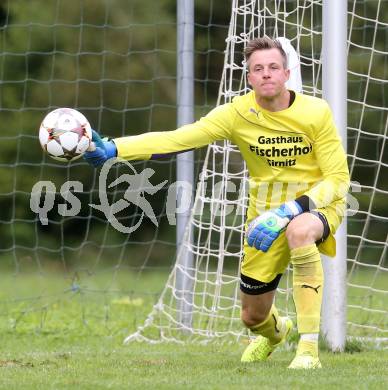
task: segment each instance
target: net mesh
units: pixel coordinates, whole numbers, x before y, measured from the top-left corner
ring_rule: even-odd
[[[388,171],[388,155],[386,146],[388,121],[387,94],[388,73],[387,68],[388,38],[388,16],[384,2],[354,2],[349,5],[348,72],[348,146],[349,166],[352,179],[360,184],[356,196],[359,206],[348,222],[348,330],[349,334],[381,339],[386,344],[388,335],[387,284],[388,277],[387,246],[387,208],[384,204],[388,189],[386,178]]]
[[[0,2],[0,104],[2,115],[0,138],[2,149],[0,157],[0,285],[0,329],[21,332],[38,330],[56,333],[86,332],[121,335],[120,340],[142,322],[159,296],[176,257],[175,227],[168,224],[166,205],[169,184],[175,181],[175,159],[148,163],[138,162],[132,164],[138,173],[147,167],[153,169],[152,185],[168,181],[153,197],[145,193],[154,210],[158,227],[145,217],[140,229],[128,234],[120,233],[109,224],[105,215],[88,204],[99,204],[99,173],[81,160],[68,164],[56,162],[41,151],[37,135],[41,121],[48,112],[59,107],[75,107],[88,118],[93,128],[111,137],[176,128],[176,3],[169,0],[154,2],[116,0],[112,2],[104,0],[15,2],[10,0]],[[198,4],[195,54],[199,61],[196,67],[197,111],[201,113],[215,104],[223,58],[223,41],[217,37],[226,36],[227,22],[224,15],[230,11],[212,1],[202,1]],[[54,205],[48,212],[48,225],[42,225],[30,207],[31,189],[39,181],[51,182],[55,189]],[[81,210],[77,215],[64,217],[58,211],[61,204],[69,206],[62,195],[63,185],[70,181],[82,182],[82,191],[74,194],[80,200]],[[143,211],[133,204],[116,216],[121,224],[130,227],[139,222]],[[123,184],[107,189],[109,203],[122,199],[127,187]],[[114,166],[109,174],[109,184],[126,171],[125,167]],[[198,156],[197,167],[204,157]],[[42,190],[41,205],[46,197]]]

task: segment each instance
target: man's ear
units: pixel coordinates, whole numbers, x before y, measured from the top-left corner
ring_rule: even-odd
[[[253,87],[252,86],[252,84],[250,80],[250,73],[248,70],[247,75],[247,79],[249,86]]]
[[[287,69],[285,70],[286,74],[286,80],[288,81],[290,77],[290,69]]]

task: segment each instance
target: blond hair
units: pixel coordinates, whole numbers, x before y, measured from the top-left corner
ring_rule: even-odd
[[[251,56],[255,51],[274,49],[278,49],[283,58],[283,64],[285,69],[287,69],[287,56],[280,42],[276,39],[272,39],[266,36],[258,38],[255,38],[249,41],[244,51],[245,60],[248,64]]]

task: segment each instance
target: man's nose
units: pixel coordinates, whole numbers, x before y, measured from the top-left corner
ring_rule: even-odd
[[[263,71],[263,78],[268,78],[270,77],[270,73],[268,68],[264,68]]]

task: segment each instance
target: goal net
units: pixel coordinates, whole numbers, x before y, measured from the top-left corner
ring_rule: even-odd
[[[348,154],[352,180],[360,183],[349,202],[348,240],[337,245],[348,245],[348,270],[347,285],[348,297],[347,336],[377,341],[386,345],[388,338],[388,307],[386,301],[388,292],[387,235],[387,210],[383,200],[387,193],[387,152],[385,146],[387,135],[387,36],[388,32],[387,15],[380,2],[354,2],[349,5],[348,73],[349,87],[348,110]],[[239,286],[239,264],[242,257],[242,244],[244,232],[244,218],[247,205],[247,171],[236,147],[228,142],[209,145],[197,188],[195,203],[181,249],[163,292],[144,324],[125,340],[170,341],[196,341],[200,342],[236,340],[247,336],[240,319]],[[303,93],[322,97],[321,41],[322,37],[322,1],[260,1],[234,0],[232,10],[218,103],[230,102],[233,97],[248,92],[242,53],[248,40],[257,36],[287,37],[299,54],[303,85]],[[281,282],[276,304],[282,314],[295,317],[292,295],[291,271],[288,269]]]
[[[169,224],[166,207],[168,184],[151,196],[145,192],[155,214],[157,226],[148,218],[143,218],[141,228],[128,234],[117,231],[102,212],[88,205],[100,203],[99,190],[100,171],[92,168],[81,159],[66,165],[49,158],[39,146],[38,132],[41,121],[48,112],[59,107],[71,107],[80,111],[87,117],[93,128],[110,138],[176,128],[176,35],[176,0],[147,1],[139,0],[65,0],[24,2],[0,1],[0,105],[1,109],[0,134],[1,149],[0,158],[0,326],[1,332],[53,334],[57,337],[88,334],[113,336],[118,344],[141,324],[159,297],[173,265],[176,254],[175,226]],[[198,113],[207,111],[215,104],[224,54],[224,38],[227,34],[229,11],[221,2],[199,1],[196,16],[196,81]],[[171,185],[175,180],[175,158],[145,163],[140,161],[131,164],[138,173],[149,167],[155,172],[149,180],[155,186],[167,180]],[[54,203],[48,208],[47,186],[42,188],[40,207],[47,203],[47,224],[42,224],[37,213],[31,209],[31,193],[33,186],[40,182],[48,182],[54,190]],[[135,227],[142,218],[142,210],[133,204],[116,216],[122,226]],[[123,183],[105,190],[110,203],[123,199],[127,186]],[[72,208],[66,199],[79,199],[80,211],[71,215],[63,215],[60,210]],[[132,173],[116,164],[110,171],[108,185],[123,173]],[[80,192],[72,190],[71,196],[65,187],[77,181]],[[198,156],[197,169],[204,157]]]

